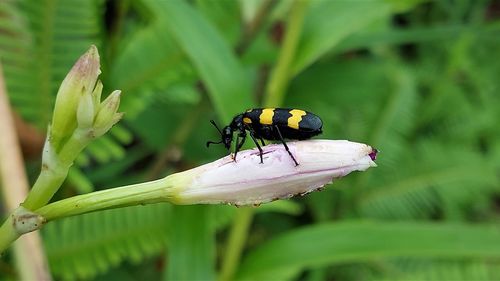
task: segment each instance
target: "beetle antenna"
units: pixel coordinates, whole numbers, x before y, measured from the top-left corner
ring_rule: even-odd
[[[218,131],[220,134],[222,138],[223,134],[222,132],[217,125],[214,120],[210,120],[210,121]],[[223,140],[222,140],[218,142],[208,141],[206,144],[206,145],[208,148],[210,144],[219,144],[223,142]]]
[[[222,136],[223,134],[222,132],[217,125],[214,120],[210,120],[210,121],[215,127]]]

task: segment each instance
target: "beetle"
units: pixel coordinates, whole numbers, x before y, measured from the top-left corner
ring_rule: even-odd
[[[281,141],[281,142],[297,167],[298,163],[290,151],[284,139],[299,140],[309,139],[322,133],[322,121],[316,114],[299,109],[275,108],[254,108],[235,116],[229,125],[225,126],[221,131],[213,119],[211,122],[222,136],[219,142],[208,141],[206,144],[208,148],[212,144],[223,144],[229,151],[235,133],[237,133],[235,145],[234,159],[236,162],[236,155],[243,145],[247,136],[246,130],[259,150],[261,163],[263,163],[263,151],[257,140],[260,140],[263,147],[265,145],[264,140]]]

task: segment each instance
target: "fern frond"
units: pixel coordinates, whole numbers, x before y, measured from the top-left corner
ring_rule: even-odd
[[[66,74],[78,57],[92,44],[99,45],[99,34],[100,30],[99,13],[101,2],[97,0],[55,1],[51,0],[31,1],[22,0],[17,2],[17,7],[28,24],[32,41],[31,48],[25,57],[34,64],[30,68],[34,73],[34,79],[24,82],[36,89],[31,92],[23,92],[24,98],[29,99],[36,95],[40,99],[37,103],[39,115],[34,121],[40,128],[44,128],[48,123],[54,98],[60,84]]]
[[[13,1],[1,1],[0,6],[0,57],[9,96],[14,107],[26,120],[33,122],[39,119],[42,115],[47,114],[43,110],[48,109],[41,106],[41,96],[36,94],[37,90],[37,85],[36,60],[32,59],[34,50],[34,40],[28,23],[23,16],[22,12],[18,8]]]
[[[164,204],[154,204],[145,206],[137,206],[92,213],[52,222],[43,229],[44,241],[51,269],[55,276],[68,280],[90,278],[104,272],[126,260],[139,261],[146,257],[160,253],[165,248],[169,219],[170,205]]]
[[[6,29],[0,35],[0,56],[5,69],[7,85],[9,89],[9,94],[16,109],[23,117],[44,131],[51,116],[52,105],[60,83],[77,58],[92,44],[100,45],[102,0],[55,1],[47,0],[33,2],[21,0],[15,2],[6,1],[1,3],[0,9],[4,10],[0,17],[0,29]],[[124,150],[121,145],[130,142],[130,136],[116,140],[108,135],[92,143],[85,152],[86,155],[76,162],[82,165],[89,163],[88,159],[95,159],[100,163],[124,157]],[[69,180],[81,191],[91,188],[90,182],[79,171],[75,171],[70,176]],[[120,129],[122,137],[124,129]]]

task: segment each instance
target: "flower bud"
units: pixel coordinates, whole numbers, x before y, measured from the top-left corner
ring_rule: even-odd
[[[109,130],[113,125],[121,119],[122,115],[121,113],[117,113],[118,108],[120,103],[121,91],[115,90],[104,100],[100,106],[97,114],[95,119],[94,126],[97,136],[103,134]]]
[[[91,127],[93,123],[94,119],[94,113],[95,111],[93,103],[92,96],[87,94],[86,94],[82,96],[81,96],[77,111],[77,123],[79,128],[83,129],[87,129]]]
[[[99,80],[98,80],[95,87],[93,92],[92,93],[92,97],[94,108],[98,109],[100,104],[101,97],[103,86],[102,82]]]
[[[208,164],[177,174],[177,177],[192,179],[175,190],[172,202],[180,204],[193,204],[206,203],[210,204],[223,203],[238,205],[255,205],[279,199],[292,197],[296,195],[303,195],[321,188],[335,179],[345,176],[354,171],[363,171],[376,165],[374,161],[378,151],[367,145],[343,140],[311,140],[287,143],[291,152],[299,164],[297,167],[282,144],[276,144],[263,147],[264,153],[263,163],[260,163],[259,151],[256,149],[239,152],[237,162],[229,156]]]
[[[63,81],[57,94],[51,129],[51,141],[56,149],[58,149],[62,140],[71,135],[77,126],[77,112],[82,95],[90,95],[94,89],[100,70],[99,54],[96,47],[92,45],[88,51],[80,57]]]

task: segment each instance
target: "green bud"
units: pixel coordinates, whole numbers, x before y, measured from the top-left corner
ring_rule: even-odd
[[[98,80],[93,92],[92,93],[92,97],[94,108],[98,109],[100,105],[101,95],[103,87],[102,81]]]
[[[99,136],[103,134],[109,130],[113,125],[121,119],[123,113],[117,113],[118,108],[120,103],[121,91],[119,90],[115,90],[104,100],[100,106],[94,122],[95,135]]]
[[[100,73],[100,66],[99,55],[96,47],[93,44],[88,51],[80,57],[63,81],[59,89],[56,99],[52,123],[51,136],[51,142],[57,151],[60,147],[62,142],[71,135],[77,126],[77,112],[83,95],[91,95],[96,84],[97,78]]]
[[[93,124],[94,118],[94,114],[95,110],[93,102],[92,97],[91,95],[85,94],[80,99],[80,101],[78,105],[77,114],[77,119],[78,127],[82,129],[86,129],[90,128]]]

